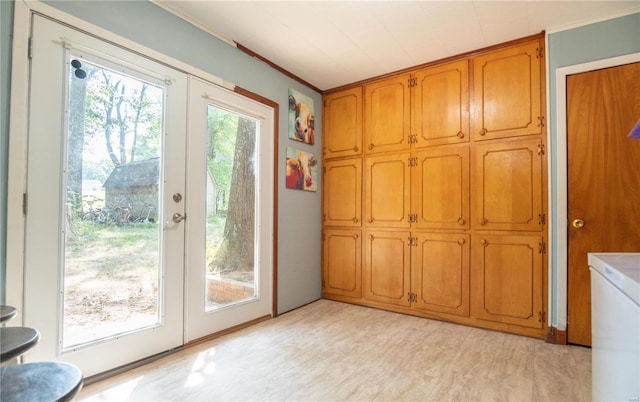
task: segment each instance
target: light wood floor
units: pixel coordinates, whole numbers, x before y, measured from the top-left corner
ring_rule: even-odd
[[[276,318],[176,353],[149,364],[85,387],[77,399],[83,401],[125,401],[304,400],[465,401],[591,401],[591,351],[587,348],[546,344],[539,340],[435,321],[325,300],[321,300]]]

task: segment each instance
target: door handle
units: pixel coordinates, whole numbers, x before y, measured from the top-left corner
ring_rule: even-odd
[[[186,215],[183,215],[177,212],[173,214],[172,218],[173,222],[178,223],[183,221],[186,219]]]
[[[584,220],[580,219],[574,219],[572,222],[572,226],[575,228],[579,229],[583,227],[584,227],[585,223]]]

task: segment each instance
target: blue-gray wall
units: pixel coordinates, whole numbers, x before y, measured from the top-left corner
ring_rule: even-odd
[[[4,304],[5,298],[6,256],[6,234],[7,190],[7,170],[9,130],[9,100],[11,68],[12,37],[13,27],[13,15],[14,5],[13,1],[0,1],[0,304]]]
[[[548,99],[550,112],[548,117],[551,142],[549,144],[551,163],[550,171],[551,195],[553,201],[557,198],[558,186],[556,178],[558,150],[553,147],[557,134],[556,126],[557,122],[556,107],[556,69],[568,66],[640,52],[640,13],[629,15],[588,25],[573,29],[551,34],[548,39],[549,71],[547,79],[549,83]],[[554,281],[557,275],[558,233],[553,232],[551,241],[552,245],[552,270],[549,280]],[[552,288],[551,318],[553,326],[557,325],[557,303],[558,297],[557,284],[553,281]],[[552,221],[556,221],[559,213],[558,206],[552,203],[550,210]]]
[[[321,286],[321,217],[321,188],[316,192],[299,191],[285,189],[285,154],[287,146],[292,146],[321,156],[321,136],[316,136],[316,144],[312,146],[289,140],[287,135],[288,115],[288,89],[292,88],[311,97],[315,102],[316,130],[321,133],[321,94],[318,93],[181,19],[148,1],[47,1],[48,5],[164,54],[189,64],[273,101],[279,103],[278,164],[278,296],[278,312],[282,313],[320,298]],[[5,17],[3,11],[2,30],[3,64],[5,48]],[[3,144],[2,161],[6,161],[7,151]],[[3,102],[2,111],[4,117],[6,108]],[[0,0],[4,10],[6,0]],[[4,176],[1,183],[7,184]],[[5,137],[3,122],[3,142]],[[3,88],[3,97],[7,93]]]

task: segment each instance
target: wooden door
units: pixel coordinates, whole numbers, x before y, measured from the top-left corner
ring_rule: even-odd
[[[324,122],[323,151],[325,159],[338,157],[360,155],[362,152],[362,88],[358,87],[343,91],[332,93],[324,96],[323,102],[324,108],[323,114]]]
[[[414,220],[416,228],[431,229],[469,229],[469,151],[468,144],[435,148],[416,153],[417,164],[412,171],[412,213],[417,215]]]
[[[418,309],[464,316],[469,316],[469,277],[470,251],[469,234],[451,234],[416,232],[417,247],[412,247],[411,276],[411,284],[412,292],[417,296],[413,306]]]
[[[326,161],[323,170],[323,223],[328,226],[338,226],[361,227],[361,201],[362,197],[361,172],[361,158],[353,158],[344,160],[332,161]]]
[[[364,191],[365,197],[365,225],[372,227],[397,228],[409,228],[410,224],[409,219],[411,195],[410,184],[411,184],[410,159],[411,155],[407,153],[393,155],[370,157],[365,158],[365,187]]]
[[[415,83],[412,96],[411,131],[417,136],[415,146],[420,147],[465,142],[469,141],[469,81],[468,60],[462,60],[457,62],[425,69],[414,73]]]
[[[544,324],[543,303],[543,279],[542,236],[500,235],[480,235],[473,237],[472,251],[473,257],[471,278],[472,284],[472,316],[485,320],[534,328],[542,328]]]
[[[359,298],[361,297],[361,245],[362,242],[360,230],[345,230],[325,229],[322,236],[323,246],[322,292],[326,294]]]
[[[374,82],[365,86],[365,153],[373,153],[408,150],[411,146],[410,139],[410,101],[409,74],[399,76]]]
[[[473,108],[471,126],[473,140],[482,140],[543,133],[544,121],[544,115],[542,97],[544,82],[541,78],[543,73],[542,56],[544,54],[540,40],[477,56],[473,60]]]
[[[408,244],[410,232],[406,231],[393,231],[370,230],[365,231],[364,296],[368,301],[380,302],[393,305],[410,306],[408,295],[410,288],[410,248]]]
[[[568,320],[567,335],[569,343],[591,345],[590,277],[587,262],[587,252],[619,252],[640,251],[640,140],[627,137],[640,116],[640,63],[626,65],[567,76],[568,218]],[[578,219],[584,221],[584,226],[578,229],[574,223]]]
[[[477,229],[496,230],[516,230],[541,231],[545,220],[543,213],[543,183],[542,179],[544,143],[542,138],[533,138],[525,140],[516,140],[477,144],[475,148],[472,175],[474,202],[473,227]]]

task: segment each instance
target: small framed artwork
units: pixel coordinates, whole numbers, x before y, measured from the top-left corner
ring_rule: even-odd
[[[286,188],[317,192],[317,181],[318,163],[316,156],[311,153],[305,152],[291,147],[287,147],[286,152]]]
[[[298,141],[313,145],[315,142],[315,115],[313,99],[293,89],[289,89],[289,111],[288,115],[289,125],[289,138]]]

